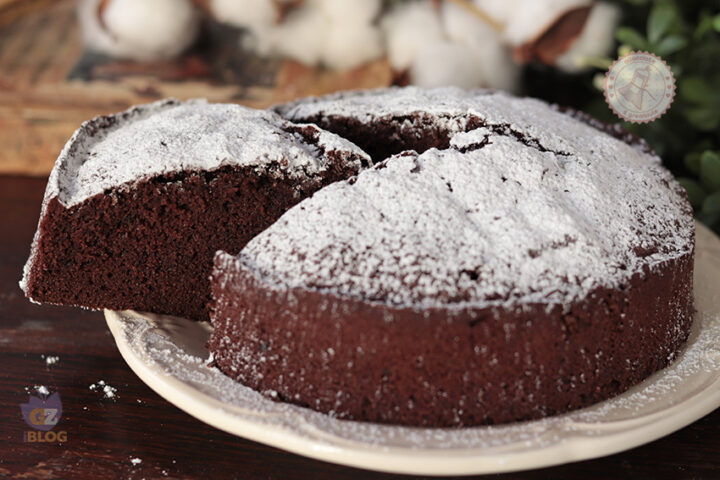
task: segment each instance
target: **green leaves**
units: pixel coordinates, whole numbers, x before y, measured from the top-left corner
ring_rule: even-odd
[[[674,8],[670,4],[664,3],[658,3],[651,11],[648,17],[647,28],[647,36],[650,43],[655,44],[658,42],[667,30],[671,23],[675,14]]]
[[[694,208],[698,219],[711,227],[720,227],[720,152],[711,150],[706,150],[688,153],[684,159],[685,167],[698,178],[681,177],[677,180],[686,190],[690,202]]]
[[[703,203],[702,208],[703,212],[710,214],[720,214],[720,192],[715,192],[715,193],[706,197]]]
[[[685,76],[679,80],[678,84],[680,97],[688,102],[683,112],[690,123],[696,128],[702,131],[713,131],[720,127],[720,74],[710,77],[706,77],[698,75]]]
[[[697,41],[701,40],[704,36],[713,30],[716,19],[720,18],[720,15],[714,17],[707,12],[705,11],[700,13],[700,17],[696,28],[693,34],[693,39]]]
[[[664,164],[676,174],[685,175],[678,179],[687,192],[698,218],[720,233],[720,13],[717,2],[707,2],[700,0],[623,0],[622,5],[622,25],[616,29],[615,36],[618,42],[618,54],[622,56],[632,51],[648,51],[661,57],[670,65],[675,76],[677,89],[674,101],[667,113],[655,121],[645,124],[625,124],[632,132],[646,139],[650,145],[663,159]],[[598,102],[589,102],[586,110],[599,109]]]
[[[709,100],[712,101],[720,97],[720,92],[712,87],[707,79],[699,75],[691,76],[689,75],[682,78],[678,83],[679,91],[682,96],[688,100],[694,102],[701,103]]]
[[[647,42],[643,35],[633,28],[629,27],[619,27],[616,31],[616,39],[620,42],[629,46],[635,50],[647,50]]]
[[[720,222],[720,192],[716,192],[708,196],[707,196],[703,202],[702,207],[698,215],[698,219],[704,223],[711,226],[716,225]]]
[[[701,154],[700,159],[700,178],[703,184],[708,190],[713,192],[719,190],[720,190],[720,155],[716,152],[708,150]]]
[[[685,111],[685,115],[690,123],[698,129],[704,131],[711,131],[717,129],[720,125],[720,112],[708,107],[700,107],[696,108],[690,108]]]
[[[666,57],[686,47],[689,41],[684,37],[679,35],[669,35],[661,40],[652,50],[658,55],[662,57]]]
[[[667,57],[688,47],[689,41],[682,30],[682,23],[679,19],[678,9],[673,2],[665,1],[655,2],[647,17],[646,36],[632,26],[621,26],[616,31],[616,39],[623,45],[637,51],[650,51],[662,57]]]
[[[700,171],[700,162],[701,152],[693,152],[686,155],[684,159],[684,163],[686,168],[695,175],[699,175]]]
[[[712,226],[720,221],[720,192],[716,192],[708,196],[704,200],[700,214],[698,218],[705,223]]]
[[[712,227],[720,224],[720,153],[710,150],[706,150],[701,153],[697,152],[689,154],[685,157],[685,163],[689,170],[699,174],[700,181],[685,177],[677,179],[687,192],[690,202],[695,209],[700,220]]]
[[[682,177],[677,180],[686,191],[688,195],[690,203],[693,207],[697,208],[701,207],[706,197],[706,193],[704,189],[694,180],[686,177]]]

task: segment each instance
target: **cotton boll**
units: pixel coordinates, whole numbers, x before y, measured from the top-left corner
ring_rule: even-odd
[[[445,40],[438,14],[430,2],[425,0],[424,2],[412,2],[398,6],[385,16],[381,25],[386,37],[388,56],[391,66],[396,70],[402,71],[410,67],[419,53],[437,43]]]
[[[517,9],[511,17],[507,20],[503,34],[504,40],[513,46],[519,46],[534,41],[547,30],[564,14],[574,9],[591,5],[592,0],[524,0],[517,5]]]
[[[410,69],[412,84],[428,88],[451,85],[463,88],[475,88],[481,86],[482,70],[480,64],[475,60],[473,50],[465,45],[442,41],[432,45],[428,45],[419,52],[413,60]]]
[[[475,0],[474,5],[494,20],[503,25],[508,23],[512,17],[516,15],[526,2],[525,0]],[[531,0],[539,3],[543,2],[539,0]]]
[[[379,12],[381,5],[380,0],[314,0],[313,7],[321,10],[325,18],[326,26],[326,37],[323,43],[322,61],[327,67],[335,69],[347,69],[355,67],[382,55],[383,51],[382,39],[379,29],[371,23]]]
[[[85,43],[88,48],[116,57],[127,58],[146,61],[173,57],[179,54],[193,43],[199,30],[200,17],[191,0],[111,0],[101,9],[101,0],[83,0],[79,5],[79,15]]]
[[[120,48],[116,39],[106,31],[100,21],[99,7],[102,0],[81,0],[78,5],[78,16],[83,36],[84,44],[91,50],[105,53],[116,56]]]
[[[319,0],[318,5],[331,22],[346,22],[351,21],[354,23],[371,23],[380,12],[381,4],[381,0]]]
[[[314,65],[320,62],[323,54],[327,27],[326,17],[320,9],[309,6],[305,6],[293,12],[278,26],[258,33],[257,37],[256,50],[265,53],[273,53],[289,57],[305,64]]]
[[[620,20],[620,9],[615,5],[601,2],[594,5],[585,24],[583,31],[571,46],[569,50],[558,57],[555,63],[558,68],[568,72],[577,72],[587,68],[582,61],[583,57],[606,56],[614,46],[614,37],[613,33]]]
[[[250,45],[258,54],[265,55],[273,53],[285,56],[309,65],[321,63],[333,69],[346,69],[351,68],[383,55],[383,45],[381,33],[371,22],[380,10],[379,0],[307,0],[302,7],[294,11],[279,25],[269,28],[257,29]]]
[[[368,23],[352,23],[348,25],[339,22],[330,24],[324,40],[324,47],[322,53],[322,62],[329,68],[341,70],[353,68],[381,56],[384,52],[382,39],[379,29]]]
[[[474,52],[474,61],[478,62],[481,68],[480,82],[478,86],[488,88],[500,89],[511,92],[517,92],[519,85],[521,69],[514,61],[511,53],[507,47],[498,41],[496,41],[480,47],[472,47]]]
[[[493,28],[480,18],[455,4],[450,2],[443,2],[441,12],[441,18],[443,29],[447,38],[457,43],[463,43],[467,45],[480,45],[487,41],[498,43],[499,34]]]
[[[478,80],[478,86],[514,91],[517,87],[520,70],[513,60],[510,50],[501,41],[500,35],[487,23],[477,16],[470,14],[465,10],[450,2],[444,2],[442,10],[442,22],[446,36],[453,42],[468,46],[471,52],[467,61],[478,63],[481,73]]]
[[[275,23],[277,16],[276,6],[274,0],[210,0],[210,10],[217,21],[239,27],[247,28],[253,30],[267,28]]]
[[[394,68],[402,70],[404,62],[409,62],[411,83],[425,87],[452,85],[467,88],[488,87],[509,90],[516,90],[519,77],[519,68],[513,61],[509,49],[502,44],[500,35],[483,20],[450,2],[444,2],[439,15],[429,4],[418,4],[427,7],[414,15],[402,12],[411,6],[397,8],[398,19],[391,19],[385,25],[387,29],[390,61]],[[399,50],[400,60],[393,60],[393,34],[397,35],[396,44],[404,47]]]

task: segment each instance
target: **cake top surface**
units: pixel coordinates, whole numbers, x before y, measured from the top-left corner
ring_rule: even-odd
[[[414,87],[391,87],[371,90],[349,91],[318,97],[309,97],[276,106],[272,108],[282,116],[292,121],[311,121],[320,118],[351,118],[365,124],[390,121],[408,126],[413,116],[422,115],[424,123],[430,117],[436,128],[448,131],[451,135],[465,130],[469,119],[478,118],[491,126],[507,128],[511,126],[516,134],[527,135],[540,142],[541,148],[564,152],[574,140],[573,135],[589,133],[587,129],[564,131],[548,123],[548,110],[559,110],[538,99],[514,97],[503,92],[479,89],[467,90],[454,87],[444,87],[429,89]],[[564,115],[574,116],[583,122],[623,140],[634,147],[651,153],[645,141],[625,131],[618,125],[613,126],[604,124],[580,112],[569,110]]]
[[[358,158],[367,156],[353,144],[329,132],[314,128],[315,140],[309,140],[295,132],[293,125],[272,112],[252,109],[234,104],[213,104],[201,100],[179,101],[167,100],[132,108],[122,113],[96,118],[84,123],[69,140],[58,159],[48,184],[48,196],[56,196],[66,206],[72,206],[107,189],[152,176],[182,171],[210,170],[229,165],[266,167],[276,163],[281,174],[298,178],[323,170],[328,162],[318,150],[335,150],[353,152]]]
[[[463,115],[478,108],[480,97],[496,95],[492,90],[466,90],[454,87],[444,87],[429,89],[411,86],[407,87],[395,87],[342,92],[318,97],[306,97],[293,102],[276,105],[273,109],[286,118],[293,119],[312,117],[319,114],[328,116],[333,115],[357,118],[365,122],[371,121],[375,118],[387,116],[401,116],[420,111],[435,115],[456,114]]]
[[[691,209],[680,187],[655,156],[633,147],[539,101],[486,93],[475,95],[450,90],[425,92],[409,89],[394,104],[406,110],[405,97],[421,96],[462,112],[459,104],[484,120],[486,126],[453,135],[449,149],[401,153],[350,180],[330,185],[297,205],[249,243],[237,257],[220,254],[220,269],[244,266],[272,286],[304,288],[403,307],[511,305],[521,303],[568,303],[598,287],[620,287],[636,272],[692,251],[694,228]],[[390,100],[377,102],[371,93],[366,115],[394,115]],[[431,103],[423,111],[438,111],[440,107]]]

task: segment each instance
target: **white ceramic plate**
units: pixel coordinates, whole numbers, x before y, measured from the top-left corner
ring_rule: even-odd
[[[339,420],[301,407],[272,401],[224,376],[216,369],[207,367],[208,355],[205,345],[210,329],[208,325],[177,318],[126,311],[122,312],[106,311],[105,316],[121,353],[131,368],[146,384],[170,402],[203,422],[230,433],[316,459],[368,469],[393,472],[430,475],[474,474],[512,471],[543,467],[608,455],[646,443],[684,427],[720,406],[720,239],[698,224],[695,277],[696,315],[692,334],[680,357],[670,366],[618,397],[575,412],[535,421],[498,426],[457,429],[422,429]]]

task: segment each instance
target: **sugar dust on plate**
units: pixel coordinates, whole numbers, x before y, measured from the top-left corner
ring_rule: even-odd
[[[89,386],[90,391],[102,391],[104,395],[104,398],[111,399],[115,398],[116,396],[117,389],[107,384],[104,380],[99,380],[96,384],[94,383]]]
[[[47,356],[43,354],[42,356],[41,354],[41,358],[45,360],[46,366],[49,366],[54,365],[60,361],[60,357],[58,356],[47,355]]]

